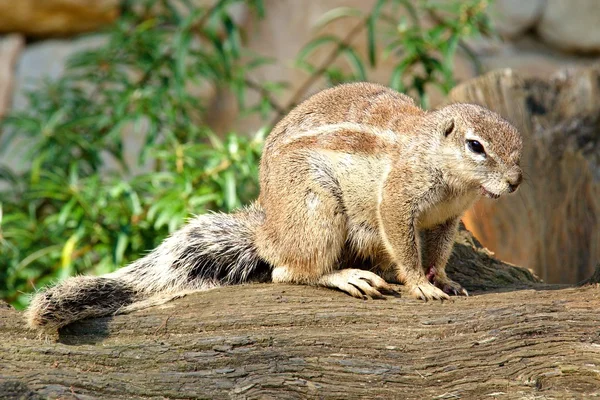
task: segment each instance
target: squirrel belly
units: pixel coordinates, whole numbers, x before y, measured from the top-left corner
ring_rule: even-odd
[[[496,198],[515,191],[523,179],[519,164],[522,151],[522,138],[516,129],[499,115],[477,105],[453,104],[434,111],[423,111],[407,96],[378,84],[352,83],[319,92],[295,108],[274,127],[266,140],[260,165],[260,195],[255,203],[232,214],[212,213],[194,218],[146,256],[113,273],[98,277],[74,277],[35,295],[26,314],[30,327],[53,330],[83,318],[109,315],[132,309],[160,295],[176,295],[183,292],[251,281],[268,281],[322,286],[340,290],[356,298],[380,298],[383,292],[392,290],[388,282],[404,284],[411,296],[425,300],[446,298],[450,295],[468,295],[460,284],[449,279],[445,271],[461,215],[481,195]]]

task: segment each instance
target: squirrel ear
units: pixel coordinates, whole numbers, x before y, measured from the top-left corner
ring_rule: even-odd
[[[453,131],[455,127],[455,123],[453,118],[451,118],[443,122],[443,132],[445,137],[448,137]]]

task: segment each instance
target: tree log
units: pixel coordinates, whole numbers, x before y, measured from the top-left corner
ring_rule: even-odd
[[[0,307],[0,398],[123,399],[174,398],[294,399],[317,398],[416,398],[575,398],[600,394],[600,291],[597,284],[575,289],[541,284],[529,271],[497,261],[464,230],[459,235],[449,267],[450,274],[476,295],[445,302],[421,302],[402,295],[382,300],[361,301],[330,289],[276,284],[252,284],[226,287],[190,294],[166,304],[125,315],[82,321],[62,329],[55,338],[40,338],[38,333],[26,330],[20,311]]]

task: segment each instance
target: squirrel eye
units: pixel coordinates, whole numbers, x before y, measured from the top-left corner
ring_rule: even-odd
[[[485,150],[482,144],[479,142],[475,140],[467,140],[467,144],[470,150],[473,152],[477,154],[481,154],[485,155]]]

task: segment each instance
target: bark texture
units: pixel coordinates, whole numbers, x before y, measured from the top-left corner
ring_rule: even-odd
[[[590,277],[600,259],[600,66],[563,71],[548,79],[524,77],[511,70],[495,71],[456,87],[450,94],[450,101],[469,102],[479,104],[499,113],[517,126],[524,136],[524,152],[522,162],[525,180],[516,195],[493,202],[483,199],[467,214],[464,220],[470,230],[501,259],[530,268],[547,283],[576,283]]]
[[[123,399],[205,398],[262,399],[448,398],[576,398],[600,394],[600,290],[596,284],[574,289],[541,284],[530,272],[493,259],[466,231],[460,232],[449,267],[450,274],[476,295],[447,302],[426,303],[403,296],[392,296],[385,300],[361,301],[332,290],[300,286],[261,284],[227,287],[188,295],[166,304],[130,314],[83,321],[65,328],[54,338],[43,338],[24,328],[21,312],[0,306],[0,398]]]

